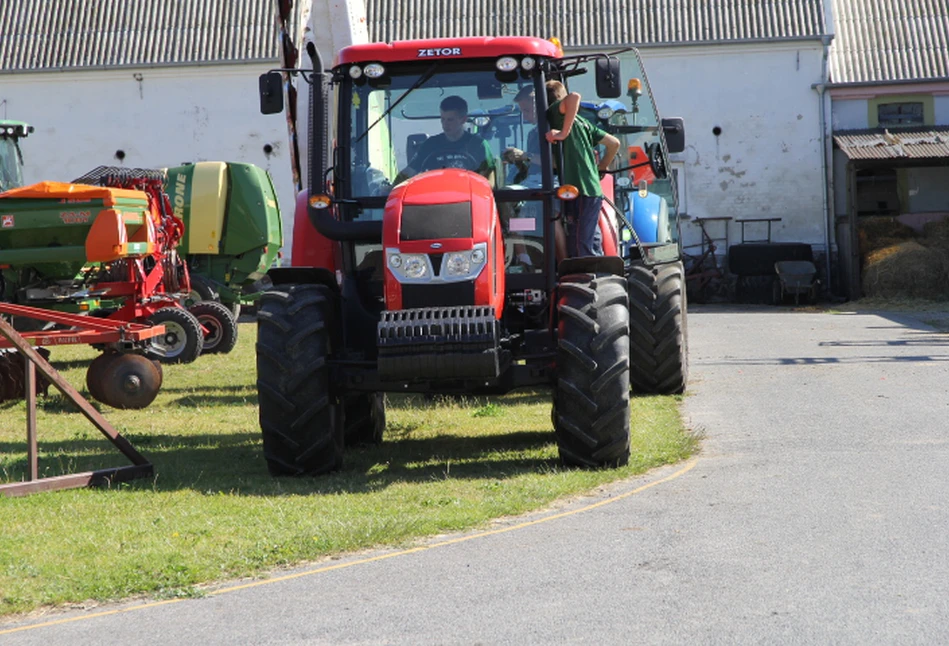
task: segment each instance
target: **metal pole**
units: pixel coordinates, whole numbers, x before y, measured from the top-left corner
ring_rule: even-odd
[[[36,379],[35,364],[24,356],[27,438],[27,451],[28,469],[27,480],[33,481],[38,479],[38,456],[36,414]]]

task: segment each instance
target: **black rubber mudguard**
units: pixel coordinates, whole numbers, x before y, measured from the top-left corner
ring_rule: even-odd
[[[560,262],[558,266],[558,276],[565,276],[573,274],[583,274],[587,273],[600,274],[612,274],[621,276],[625,275],[625,269],[623,259],[617,256],[593,256],[589,257],[568,258]]]

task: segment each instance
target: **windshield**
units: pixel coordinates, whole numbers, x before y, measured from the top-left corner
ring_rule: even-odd
[[[21,186],[23,184],[22,169],[20,162],[19,151],[16,139],[4,137],[0,137],[0,192]]]
[[[665,202],[670,221],[674,221],[677,213],[677,192],[674,173],[665,163],[668,159],[664,138],[653,97],[638,52],[633,52],[623,59],[623,74],[631,82],[624,98],[599,103],[597,108],[609,107],[605,114],[611,113],[600,126],[614,134],[621,142],[620,152],[613,163],[613,168],[628,169],[617,175],[617,202],[624,200],[623,193],[635,191],[641,181],[646,180],[650,192],[658,194]],[[671,227],[670,236],[677,237],[676,227]]]
[[[517,189],[540,186],[539,165],[540,149],[536,132],[535,75],[516,73],[502,79],[491,61],[466,65],[417,65],[394,67],[379,79],[360,78],[352,82],[348,159],[351,181],[347,196],[356,198],[384,196],[396,184],[420,172],[443,168],[463,168],[482,174],[497,188]],[[527,158],[528,153],[535,155],[533,165]]]

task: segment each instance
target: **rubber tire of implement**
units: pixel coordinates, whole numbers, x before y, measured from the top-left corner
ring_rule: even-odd
[[[344,448],[343,407],[332,388],[328,360],[332,351],[332,332],[336,323],[334,293],[324,285],[300,285],[284,284],[264,293],[258,303],[258,336],[256,346],[260,426],[262,430],[264,455],[271,475],[316,475],[331,472],[341,468]]]
[[[554,424],[561,460],[566,466],[598,467],[623,465],[628,462],[630,447],[629,371],[629,314],[625,279],[620,276],[601,274],[574,274],[563,277],[557,287],[558,334],[557,371],[558,378],[554,393]]]
[[[238,327],[231,311],[228,307],[218,302],[204,301],[191,306],[189,310],[198,320],[200,324],[209,330],[208,335],[204,337],[203,353],[217,353],[228,354],[235,346],[238,339]]]
[[[203,336],[200,324],[195,316],[186,310],[178,307],[164,307],[153,313],[147,320],[152,325],[170,323],[183,332],[184,336],[184,344],[179,353],[173,356],[165,356],[146,350],[146,357],[165,363],[190,363],[196,360],[203,350]]]
[[[635,393],[652,394],[680,394],[685,391],[688,377],[687,322],[687,300],[684,282],[684,269],[680,262],[649,267],[641,263],[634,263],[627,275],[630,317],[630,382]]]
[[[386,422],[385,393],[374,392],[351,395],[345,397],[345,444],[349,446],[362,444],[377,445],[382,443]]]

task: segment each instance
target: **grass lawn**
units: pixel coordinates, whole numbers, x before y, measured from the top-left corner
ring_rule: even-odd
[[[192,365],[164,366],[164,385],[156,401],[144,411],[120,411],[94,403],[116,429],[155,465],[156,477],[106,489],[82,489],[43,493],[21,498],[0,498],[0,616],[29,611],[42,606],[119,599],[143,593],[161,597],[200,595],[199,584],[264,573],[275,568],[372,546],[404,544],[418,537],[481,526],[492,519],[540,508],[555,500],[685,458],[696,450],[696,440],[683,429],[676,397],[634,397],[632,413],[632,452],[629,467],[592,471],[560,469],[550,418],[549,392],[521,392],[502,397],[429,400],[416,396],[389,397],[385,440],[382,446],[351,449],[342,472],[318,478],[274,479],[267,474],[257,421],[254,350],[255,324],[244,323],[237,348],[230,355],[205,355]],[[53,387],[37,408],[41,477],[125,465],[126,459]],[[25,403],[0,402],[0,482],[20,482],[26,476]],[[53,349],[52,363],[72,385],[85,392],[85,369],[95,353],[84,345]]]

